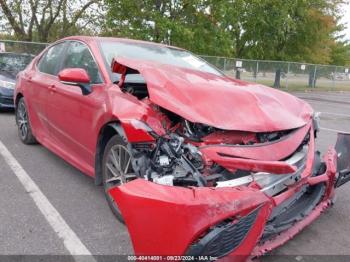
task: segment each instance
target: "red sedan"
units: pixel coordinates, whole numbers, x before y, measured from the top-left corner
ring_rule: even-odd
[[[318,217],[332,202],[336,188],[350,179],[350,140],[348,135],[340,133],[335,150],[332,146],[322,158],[315,148],[315,139],[319,126],[319,119],[307,103],[289,94],[254,83],[249,83],[230,78],[214,67],[191,53],[182,49],[153,43],[115,38],[69,37],[56,42],[43,51],[18,77],[15,90],[16,119],[20,138],[25,144],[40,143],[94,179],[97,185],[103,184],[107,200],[114,214],[127,225],[137,255],[170,255],[207,256],[243,260],[250,256],[259,256],[284,243]]]

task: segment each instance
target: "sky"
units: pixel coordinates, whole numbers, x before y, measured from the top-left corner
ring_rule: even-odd
[[[350,1],[348,1],[348,3],[343,5],[342,11],[344,15],[342,21],[342,22],[346,24],[347,28],[346,30],[345,28],[344,34],[346,35],[345,38],[349,40],[350,40]]]

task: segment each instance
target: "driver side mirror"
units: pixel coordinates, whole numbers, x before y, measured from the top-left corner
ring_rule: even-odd
[[[65,84],[80,87],[83,95],[87,95],[91,93],[90,78],[86,70],[81,68],[68,68],[60,71],[58,75],[59,81]]]

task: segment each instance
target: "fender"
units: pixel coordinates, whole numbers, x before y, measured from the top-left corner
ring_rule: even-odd
[[[104,148],[108,141],[113,135],[117,133],[119,135],[123,138],[123,140],[127,141],[127,139],[125,135],[125,133],[119,121],[116,120],[115,122],[110,122],[105,124],[101,129],[98,135],[96,146],[95,165],[95,185],[102,185],[102,166],[101,166]]]
[[[135,142],[154,141],[154,138],[144,130],[135,128],[131,125],[129,120],[114,120],[113,122],[109,122],[102,127],[99,132],[96,145],[95,164],[95,185],[102,185],[102,168],[101,166],[103,154],[105,146],[110,138],[116,134],[117,134],[127,143],[131,142]]]

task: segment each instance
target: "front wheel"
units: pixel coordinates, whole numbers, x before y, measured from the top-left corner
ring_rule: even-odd
[[[18,134],[21,141],[25,144],[35,144],[36,140],[32,132],[31,126],[28,115],[28,111],[23,96],[19,101],[17,106],[16,113],[16,121],[18,128]]]
[[[135,174],[132,167],[132,156],[128,148],[127,143],[118,135],[114,135],[108,142],[105,148],[102,163],[102,173],[104,190],[107,201],[112,211],[117,218],[120,222],[125,223],[120,210],[117,204],[112,197],[108,193],[111,188],[122,185],[136,178]]]

